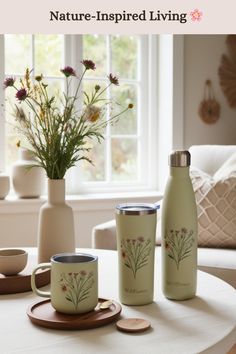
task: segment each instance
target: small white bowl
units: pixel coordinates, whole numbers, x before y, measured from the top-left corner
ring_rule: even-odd
[[[13,275],[17,274],[23,270],[27,264],[28,254],[25,250],[21,249],[0,249],[0,273],[6,275]]]

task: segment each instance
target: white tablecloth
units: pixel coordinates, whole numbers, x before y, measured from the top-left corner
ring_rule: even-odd
[[[193,299],[186,301],[172,301],[165,299],[160,290],[160,274],[159,270],[160,260],[158,254],[156,260],[155,289],[155,300],[152,304],[144,306],[128,306],[122,305],[122,318],[138,317],[150,320],[153,327],[146,332],[138,334],[130,334],[119,332],[114,323],[95,329],[80,331],[66,331],[46,329],[32,324],[25,313],[28,306],[38,300],[43,300],[30,292],[18,294],[0,296],[0,353],[47,354],[75,353],[80,354],[110,353],[115,354],[181,354],[204,353],[225,354],[236,341],[236,296],[235,289],[219,279],[203,272],[198,272],[198,283],[197,296]],[[90,250],[80,250],[88,253],[97,254],[99,258],[99,296],[119,301],[118,294],[117,255],[116,251]],[[36,249],[30,249],[31,253],[35,253]]]

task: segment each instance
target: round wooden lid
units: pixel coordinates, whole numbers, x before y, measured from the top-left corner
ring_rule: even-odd
[[[150,322],[144,319],[136,318],[130,318],[126,319],[120,320],[116,323],[118,329],[121,331],[128,332],[134,332],[132,333],[141,332],[147,330],[149,327],[150,329],[151,324]]]

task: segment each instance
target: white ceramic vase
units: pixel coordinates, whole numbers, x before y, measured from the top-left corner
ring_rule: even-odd
[[[59,253],[71,252],[75,252],[74,220],[72,208],[65,203],[65,179],[54,180],[50,179],[48,181],[48,201],[40,208],[38,234],[38,263],[49,262],[51,257],[52,256]]]
[[[0,199],[6,199],[4,198],[8,195],[10,188],[10,179],[8,175],[1,173],[0,174]]]
[[[46,180],[45,175],[43,168],[35,166],[31,167],[36,164],[36,160],[30,151],[26,149],[20,148],[19,151],[19,160],[14,163],[12,169],[12,182],[15,193],[19,198],[37,198],[43,194],[44,189]]]

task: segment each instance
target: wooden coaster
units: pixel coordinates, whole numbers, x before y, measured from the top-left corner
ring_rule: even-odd
[[[122,309],[120,304],[113,300],[111,306],[104,310],[100,310],[100,305],[109,299],[103,299],[99,298],[98,304],[96,308],[92,311],[83,314],[75,315],[69,315],[65,314],[55,311],[51,304],[50,299],[44,300],[30,305],[27,311],[27,315],[33,324],[44,327],[53,329],[72,330],[80,330],[94,328],[98,327],[103,326],[117,320],[119,316]]]
[[[127,318],[129,319],[120,320],[116,323],[117,327],[120,331],[136,333],[138,332],[142,332],[150,328],[151,324],[149,321],[143,319],[135,318]]]

